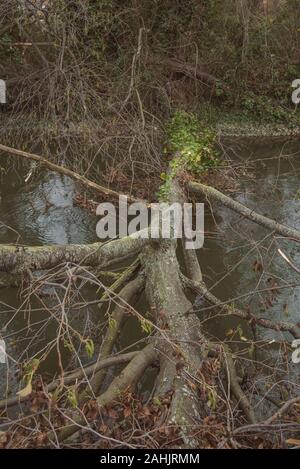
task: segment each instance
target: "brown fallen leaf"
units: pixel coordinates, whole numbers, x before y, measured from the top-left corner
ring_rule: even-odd
[[[300,446],[300,439],[295,439],[291,438],[287,440],[286,439],[286,443],[290,445],[296,446]]]

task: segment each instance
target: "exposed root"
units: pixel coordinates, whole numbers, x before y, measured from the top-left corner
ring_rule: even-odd
[[[134,388],[134,387],[143,374],[146,368],[152,364],[157,358],[157,352],[153,344],[149,344],[135,356],[120,374],[112,382],[106,391],[98,397],[96,401],[98,406],[101,408],[111,403],[121,395],[124,392],[130,388]],[[78,424],[76,425],[68,425],[59,431],[57,436],[59,441],[63,441],[77,431],[82,425],[86,425],[86,420],[82,417],[78,417],[73,420]],[[50,434],[49,438],[50,440],[54,437]]]
[[[104,338],[102,342],[99,354],[99,361],[109,356],[112,352],[114,345],[121,330],[126,314],[128,311],[128,303],[134,305],[140,294],[145,282],[143,275],[139,275],[122,289],[118,296],[120,302],[115,307],[108,321],[108,327]],[[105,376],[105,370],[101,368],[93,377],[91,381],[91,387],[93,392],[98,395]]]
[[[237,400],[239,406],[243,411],[247,419],[250,424],[255,424],[257,421],[254,410],[245,394],[241,388],[236,371],[234,361],[231,353],[225,349],[226,363],[228,370],[228,379],[230,388],[234,395]]]
[[[69,373],[64,376],[64,385],[66,386],[71,384],[84,378],[89,377],[100,370],[110,367],[126,363],[134,358],[138,352],[131,352],[105,358],[101,360],[89,365],[82,368],[76,371]],[[0,401],[0,409],[5,409],[26,402],[32,398],[31,393],[30,395],[21,397],[17,396],[6,399]],[[59,387],[61,383],[61,379],[57,379],[45,386],[45,392],[50,393],[54,391]]]

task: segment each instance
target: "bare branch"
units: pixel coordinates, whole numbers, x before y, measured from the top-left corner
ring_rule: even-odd
[[[104,187],[97,184],[83,176],[65,167],[51,162],[45,158],[41,156],[16,149],[0,144],[0,150],[6,153],[22,157],[29,160],[37,161],[42,165],[53,171],[63,174],[79,182],[86,187],[104,195],[113,197],[118,198],[121,194],[113,190]],[[138,200],[128,195],[128,201],[136,201]]]
[[[279,331],[289,332],[292,336],[296,338],[300,338],[300,333],[299,328],[295,325],[291,323],[283,322],[275,322],[268,319],[257,317],[251,313],[247,312],[241,310],[235,306],[229,305],[223,303],[208,290],[204,283],[197,283],[183,276],[183,280],[187,287],[190,288],[199,293],[212,304],[218,307],[229,315],[233,315],[241,318],[252,323],[268,329]],[[191,312],[187,312],[188,315]]]
[[[279,223],[269,218],[259,214],[240,203],[235,201],[229,197],[220,192],[216,189],[212,187],[196,182],[189,182],[188,189],[192,192],[204,195],[209,198],[212,198],[220,202],[227,207],[243,216],[251,221],[256,223],[268,229],[285,237],[292,238],[300,242],[300,232],[296,229]]]
[[[79,380],[86,376],[88,377],[100,370],[113,366],[125,363],[132,360],[139,352],[139,351],[135,352],[131,352],[113,356],[109,357],[103,359],[71,373],[64,376],[64,385],[68,385],[73,383],[77,380]],[[31,395],[22,397],[18,396],[7,399],[0,401],[0,409],[7,408],[14,406],[27,401],[31,398]],[[45,391],[49,393],[55,390],[59,386],[61,381],[57,379],[46,386]]]

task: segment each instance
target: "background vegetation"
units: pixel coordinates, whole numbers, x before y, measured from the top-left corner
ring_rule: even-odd
[[[134,168],[136,174],[148,175],[162,170],[161,150],[165,132],[165,123],[175,110],[195,112],[207,121],[215,123],[227,119],[239,122],[253,120],[260,123],[282,123],[290,128],[299,125],[299,116],[291,102],[291,82],[300,76],[299,34],[300,28],[299,0],[276,1],[258,0],[69,0],[2,0],[0,10],[0,74],[8,83],[9,103],[4,112],[1,138],[8,143],[17,142],[32,150],[37,148],[48,157],[63,159],[87,172],[91,171],[95,150],[109,165],[108,181],[120,180]],[[78,158],[78,147],[84,148],[85,158]]]

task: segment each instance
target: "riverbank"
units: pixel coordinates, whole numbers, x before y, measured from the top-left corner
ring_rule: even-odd
[[[222,137],[245,137],[249,138],[258,137],[266,138],[289,137],[300,137],[300,128],[290,128],[284,124],[271,124],[255,122],[244,123],[226,122],[221,122],[216,125],[217,133]]]
[[[240,107],[227,106],[223,105],[217,106],[215,104],[204,102],[200,104],[198,111],[199,115],[205,126],[209,126],[215,129],[220,137],[267,137],[271,138],[280,137],[300,137],[300,112],[296,109],[284,109],[280,118],[274,116],[275,103],[271,108],[265,111],[259,108],[259,102],[253,101],[253,110],[249,111],[242,106]]]

